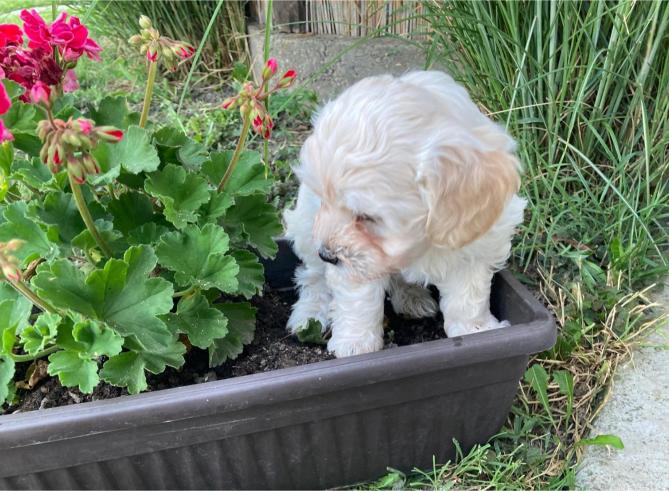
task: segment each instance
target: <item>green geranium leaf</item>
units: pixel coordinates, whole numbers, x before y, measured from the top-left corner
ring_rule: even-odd
[[[62,320],[61,315],[50,313],[42,313],[33,324],[26,326],[22,331],[20,335],[24,350],[30,355],[34,355],[45,348],[50,343],[55,341],[58,331],[58,326]]]
[[[111,183],[119,177],[121,170],[120,164],[118,160],[113,158],[114,149],[115,145],[107,142],[98,142],[97,146],[93,149],[92,154],[101,170],[100,174],[94,175],[88,175],[87,178],[90,183],[96,186],[106,185]]]
[[[321,322],[315,319],[309,319],[308,323],[300,329],[296,330],[296,335],[299,341],[303,343],[307,343],[325,345],[327,344],[327,340],[325,340],[322,333],[323,329]]]
[[[109,258],[103,269],[96,269],[87,276],[69,261],[62,259],[40,266],[32,282],[40,296],[57,307],[70,309],[87,317],[103,321],[116,332],[124,337],[133,336],[141,347],[148,351],[161,351],[171,342],[173,337],[159,316],[166,314],[172,309],[173,288],[169,282],[161,278],[148,278],[156,265],[157,259],[152,249],[147,246],[134,246],[127,250],[122,260]]]
[[[92,393],[99,382],[98,369],[97,363],[87,358],[82,358],[79,353],[68,351],[59,351],[49,356],[49,364],[47,370],[49,375],[58,377],[62,385],[69,387],[73,387],[78,386],[83,393]]]
[[[158,169],[160,162],[157,151],[151,142],[147,131],[139,126],[133,125],[126,130],[122,141],[114,145],[111,155],[112,166],[120,165],[124,169],[133,174],[138,174],[141,172],[152,172]]]
[[[6,91],[9,98],[13,100],[16,99],[24,93],[25,89],[21,85],[14,81],[4,78],[0,81],[4,86]]]
[[[120,253],[125,250],[125,244],[121,241],[122,235],[119,231],[114,230],[112,222],[98,218],[95,222],[96,227],[103,239],[109,246],[114,254]],[[81,233],[74,237],[71,241],[72,245],[86,251],[91,251],[98,248],[98,245],[88,229],[84,229]]]
[[[177,150],[177,155],[178,159],[187,169],[195,171],[199,169],[209,156],[205,146],[188,138],[186,143]]]
[[[196,346],[205,349],[212,344],[215,339],[222,338],[228,333],[226,317],[217,309],[210,307],[208,300],[202,294],[198,293],[181,299],[178,305],[176,313],[170,313],[167,318],[168,325],[173,332],[183,333],[187,335],[190,342]]]
[[[0,282],[0,332],[8,328],[14,329],[20,332],[27,323],[32,309],[32,304],[26,298],[19,294],[6,282]]]
[[[127,120],[129,112],[127,101],[125,97],[119,96],[109,96],[102,99],[97,109],[92,109],[90,113],[91,118],[95,121],[98,126],[108,125],[123,129],[127,127]]]
[[[184,355],[186,351],[185,345],[179,341],[175,340],[165,347],[163,347],[158,350],[141,352],[140,355],[144,361],[146,370],[150,371],[151,373],[158,374],[163,372],[167,366],[179,369],[184,363]]]
[[[100,372],[100,377],[105,381],[116,386],[123,387],[127,387],[130,394],[136,394],[144,390],[148,387],[144,370],[146,365],[145,362],[138,353],[132,352],[124,352],[108,359]]]
[[[246,196],[257,193],[265,193],[272,187],[272,180],[265,177],[265,168],[261,162],[261,157],[259,153],[254,151],[245,151],[241,153],[238,163],[224,189],[224,193],[232,195]],[[218,186],[228,167],[234,151],[224,151],[222,152],[214,152],[209,160],[203,164],[202,171],[208,178],[213,185]]]
[[[15,368],[15,362],[9,355],[0,354],[0,406],[7,401],[10,394],[10,390],[9,386],[13,379]]]
[[[234,200],[232,196],[226,193],[219,193],[213,189],[210,193],[210,200],[202,206],[202,207],[198,212],[200,216],[199,222],[202,226],[207,223],[217,223],[219,218],[224,215],[227,210],[234,204]]]
[[[238,284],[237,292],[249,299],[256,294],[261,292],[264,282],[264,269],[262,265],[255,254],[245,250],[236,250],[230,253],[235,260],[239,267],[239,272],[237,276]]]
[[[24,202],[15,202],[8,205],[3,212],[4,222],[0,226],[0,242],[6,242],[12,239],[19,239],[25,241],[24,245],[17,251],[13,254],[25,264],[39,257],[49,260],[56,257],[59,253],[58,246],[54,243],[58,241],[58,233],[56,229],[52,227],[45,230],[33,220],[29,218],[28,205]]]
[[[187,223],[196,222],[198,217],[196,212],[200,206],[209,200],[209,192],[205,178],[187,173],[184,168],[170,164],[160,171],[151,174],[145,183],[145,191],[159,199],[164,205],[163,215],[176,227],[180,229],[185,227]]]
[[[35,130],[37,121],[42,118],[38,116],[37,111],[34,105],[24,103],[19,101],[15,101],[6,113],[0,118],[4,120],[4,125],[13,132],[29,132]]]
[[[11,174],[11,170],[12,164],[14,160],[14,149],[12,143],[8,141],[0,143],[0,173],[5,176],[9,176]]]
[[[107,208],[112,215],[114,227],[124,235],[144,224],[154,221],[153,206],[150,199],[144,194],[133,191],[124,193],[108,203]]]
[[[84,319],[82,321],[75,323],[71,331],[72,339],[76,344],[75,350],[84,353],[90,357],[97,357],[103,355],[111,357],[121,352],[123,344],[123,338],[111,329],[107,328],[104,324],[93,320]]]
[[[74,201],[72,194],[59,191],[47,193],[40,207],[37,211],[37,216],[44,224],[56,226],[60,240],[64,243],[70,242],[86,228]]]
[[[249,344],[253,339],[256,325],[255,320],[256,309],[248,303],[223,303],[221,304],[214,304],[214,307],[221,311],[228,320],[228,334],[223,338],[215,340],[209,347],[209,366],[214,367],[220,365],[229,359],[235,359],[238,355],[242,353],[244,345]]]
[[[160,264],[170,270],[176,272],[175,281],[182,286],[188,286],[193,285],[203,289],[217,288],[227,293],[235,293],[238,287],[237,276],[239,268],[233,258],[224,254],[228,249],[229,238],[220,226],[213,224],[207,224],[201,229],[195,225],[190,225],[180,232],[174,232],[166,234],[162,237],[156,249]]]
[[[235,243],[244,248],[247,241],[259,252],[262,257],[273,257],[279,249],[274,238],[280,235],[283,229],[276,210],[273,206],[265,202],[265,195],[256,195],[235,198],[235,205],[228,209],[223,220],[223,226]]]
[[[131,231],[127,238],[129,244],[134,245],[154,245],[160,238],[160,237],[169,231],[167,227],[150,222],[152,223],[147,223]]]
[[[13,145],[18,149],[24,152],[30,156],[36,158],[38,157],[42,146],[40,139],[34,134],[34,129],[21,131],[12,130],[14,136]]]
[[[41,190],[54,181],[54,176],[48,168],[47,166],[40,162],[39,158],[33,158],[29,160],[21,159],[15,160],[12,167],[12,178],[19,180],[31,187]]]
[[[2,330],[0,330],[0,353],[11,354],[16,343],[16,332],[15,327],[9,327]]]
[[[180,164],[179,149],[187,144],[189,140],[184,132],[177,128],[168,126],[169,127],[164,127],[154,133],[154,142],[155,142],[160,160],[164,164]]]

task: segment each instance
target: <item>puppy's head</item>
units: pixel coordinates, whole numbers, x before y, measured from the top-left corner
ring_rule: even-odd
[[[465,91],[448,76],[439,72],[415,72],[399,78],[389,76],[373,77],[359,82],[323,108],[316,118],[313,133],[303,145],[298,176],[320,197],[321,205],[312,230],[322,259],[347,269],[351,276],[360,280],[379,278],[408,266],[431,247],[458,249],[474,241],[490,229],[519,185],[518,162],[514,154],[514,142],[502,129],[480,113]]]

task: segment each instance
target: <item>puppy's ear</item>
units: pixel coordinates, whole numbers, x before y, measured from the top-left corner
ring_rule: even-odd
[[[430,153],[430,157],[421,165],[418,179],[421,192],[428,209],[426,229],[428,238],[435,244],[457,249],[475,240],[488,231],[499,217],[508,201],[519,188],[518,159],[510,151],[466,145],[441,144]]]

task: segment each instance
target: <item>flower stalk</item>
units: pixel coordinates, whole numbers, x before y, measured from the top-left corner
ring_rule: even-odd
[[[242,128],[238,142],[229,165],[218,187],[219,192],[223,191],[233,172],[238,162],[246,140],[251,123],[252,115],[251,111],[244,112]]]
[[[97,229],[86,203],[80,186],[76,181],[72,173],[68,171],[68,178],[74,199],[82,219],[91,235],[100,249],[107,258],[112,257],[112,252],[108,245],[104,240]]]
[[[8,282],[13,288],[27,299],[33,304],[39,308],[43,311],[51,313],[58,313],[57,309],[41,298],[35,294],[23,280],[19,279],[12,279],[6,278]]]
[[[140,119],[139,126],[143,128],[145,127],[148,119],[148,115],[152,98],[153,88],[155,81],[157,70],[157,61],[149,61],[149,65],[147,82],[142,111]]]

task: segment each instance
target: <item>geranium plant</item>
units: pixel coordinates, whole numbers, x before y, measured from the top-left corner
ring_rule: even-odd
[[[169,69],[191,57],[195,50],[189,44],[163,37],[146,17],[140,18],[140,33],[129,40],[144,53],[148,77],[142,114],[130,111],[124,97],[105,97],[97,107],[76,108],[76,65],[82,55],[99,61],[101,50],[80,20],[63,13],[52,23],[45,22],[35,10],[21,12],[22,26],[0,24],[0,293],[0,404],[16,397],[16,363],[47,364],[47,374],[58,377],[61,383],[91,393],[101,379],[135,393],[147,389],[146,372],[159,373],[169,367],[181,368],[187,350],[195,347],[208,350],[210,365],[215,366],[239,355],[244,345],[252,340],[255,324],[254,309],[246,300],[260,291],[265,280],[259,257],[272,257],[278,250],[273,238],[282,231],[276,210],[265,199],[271,185],[258,153],[244,149],[250,127],[265,139],[270,137],[273,123],[263,104],[268,94],[291,85],[296,73],[289,71],[269,90],[263,88],[276,73],[276,60],[268,60],[260,84],[246,83],[236,97],[222,102],[223,109],[239,108],[244,123],[236,148],[214,153],[175,128],[153,125],[148,118],[153,84],[161,66]]]

